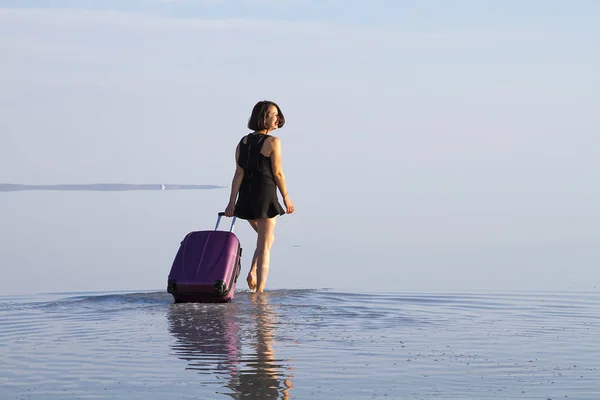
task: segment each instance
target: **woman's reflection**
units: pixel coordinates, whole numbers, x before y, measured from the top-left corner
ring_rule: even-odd
[[[236,400],[247,399],[290,399],[291,379],[286,373],[289,368],[283,361],[275,358],[273,347],[275,328],[277,317],[273,308],[269,303],[269,292],[240,295],[233,304],[217,305],[172,304],[168,315],[170,331],[177,341],[173,348],[180,358],[186,360],[190,369],[198,370],[200,374],[226,374],[227,382],[223,385],[232,391],[227,395]]]
[[[170,331],[177,342],[172,347],[180,359],[186,360],[189,366],[187,369],[197,370],[201,373],[236,375],[239,362],[239,351],[240,347],[239,326],[236,316],[238,312],[233,304],[223,305],[187,304],[172,304],[169,309],[168,318]]]
[[[235,384],[231,387],[238,395],[233,399],[290,399],[291,376],[286,375],[286,369],[292,369],[283,364],[286,360],[276,360],[273,345],[277,317],[273,308],[269,303],[270,292],[249,294],[250,304],[249,313],[252,317],[253,339],[251,345],[253,351],[249,353],[249,357],[244,357],[244,366],[241,370],[238,379],[231,383]]]

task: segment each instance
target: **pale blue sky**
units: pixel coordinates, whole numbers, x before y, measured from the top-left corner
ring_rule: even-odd
[[[119,182],[230,185],[234,152],[254,102],[267,98],[279,102],[289,122],[281,131],[286,177],[298,212],[279,220],[269,287],[275,288],[304,287],[372,288],[396,290],[589,289],[600,283],[600,140],[597,133],[600,122],[600,3],[592,1],[455,1],[451,2],[383,1],[6,1],[0,0],[0,182],[30,184]],[[216,212],[226,207],[227,189],[205,191],[116,193],[38,192],[0,193],[2,278],[0,292],[162,288],[180,237],[189,230],[213,227]],[[244,224],[236,228],[248,255],[252,253],[252,231]]]

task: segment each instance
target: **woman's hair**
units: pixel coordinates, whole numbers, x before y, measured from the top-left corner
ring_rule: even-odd
[[[272,105],[276,107],[278,112],[278,128],[283,127],[285,123],[285,119],[283,114],[279,106],[275,103],[267,100],[257,102],[253,109],[247,125],[248,129],[255,131],[266,129],[265,121],[269,107]]]

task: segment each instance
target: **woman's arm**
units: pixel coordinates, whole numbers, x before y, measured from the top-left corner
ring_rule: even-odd
[[[271,161],[274,178],[276,184],[283,198],[288,213],[292,213],[294,210],[294,206],[289,196],[286,185],[285,177],[282,169],[281,160],[281,146],[279,138],[276,137],[272,137],[272,146]]]
[[[239,156],[239,143],[236,148],[235,155],[236,167],[232,182],[231,190],[230,194],[229,203],[226,209],[226,216],[233,216],[233,212],[238,193],[244,176],[244,170],[239,166],[237,161]]]
[[[272,169],[275,181],[278,188],[281,194],[284,199],[287,194],[287,190],[284,173],[283,173],[281,161],[281,146],[279,138],[273,136],[271,146],[272,146],[271,159]]]

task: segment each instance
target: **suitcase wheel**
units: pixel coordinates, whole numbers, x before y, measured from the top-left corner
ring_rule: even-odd
[[[168,282],[167,291],[167,292],[172,294],[173,293],[176,291],[176,283],[174,282]]]
[[[227,290],[227,286],[225,282],[221,280],[217,280],[214,284],[214,288],[218,295],[220,296],[224,295]]]

